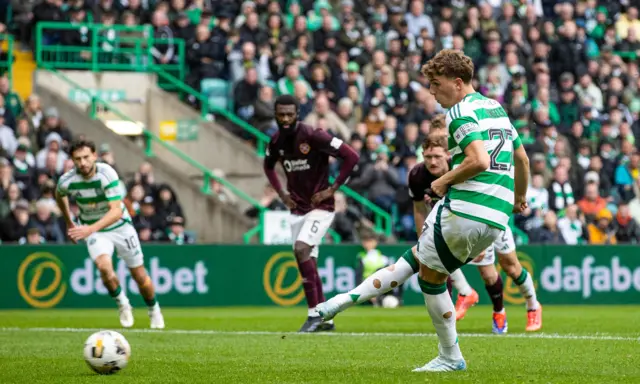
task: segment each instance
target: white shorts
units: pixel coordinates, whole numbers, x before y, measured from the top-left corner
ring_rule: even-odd
[[[91,259],[95,261],[98,256],[106,254],[112,256],[115,249],[119,258],[125,261],[128,268],[134,268],[143,265],[143,255],[137,233],[133,225],[127,223],[122,226],[106,232],[96,232],[87,238],[87,246]]]
[[[332,224],[335,214],[334,212],[325,211],[316,209],[302,216],[296,215],[292,215],[290,225],[291,223],[292,238],[294,245],[297,240],[313,247],[312,249],[311,256],[317,258],[319,253],[318,246]]]
[[[496,264],[495,263],[496,258],[495,253],[498,252],[500,254],[508,254],[516,250],[515,241],[511,230],[508,226],[496,240],[493,244],[486,249],[484,258],[478,262],[470,262],[469,265],[484,266]]]
[[[502,231],[483,223],[455,215],[448,209],[444,207],[444,200],[440,200],[435,206],[425,221],[426,228],[423,232],[418,242],[417,253],[418,260],[423,264],[432,269],[442,273],[449,274],[460,268],[478,255],[496,240]]]

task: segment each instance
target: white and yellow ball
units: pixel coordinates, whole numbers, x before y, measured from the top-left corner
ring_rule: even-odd
[[[84,357],[86,362],[96,373],[106,375],[115,373],[123,369],[127,366],[131,353],[130,345],[123,335],[117,332],[108,330],[93,333],[86,341],[84,345]]]

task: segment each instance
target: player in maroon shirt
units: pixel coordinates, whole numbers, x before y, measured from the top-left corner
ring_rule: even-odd
[[[358,154],[340,139],[332,136],[326,132],[298,121],[299,104],[296,98],[290,95],[282,95],[277,98],[275,104],[275,117],[279,130],[272,138],[267,148],[264,163],[264,171],[269,181],[292,213],[291,226],[294,252],[303,281],[303,285],[308,306],[308,318],[298,332],[310,332],[334,330],[333,321],[324,322],[315,310],[316,305],[325,300],[322,290],[322,282],[317,270],[318,246],[332,223],[334,216],[334,194],[343,183],[347,180],[359,158]],[[343,159],[339,175],[333,184],[329,185],[329,156]],[[274,168],[279,161],[287,177],[287,190],[283,190]]]

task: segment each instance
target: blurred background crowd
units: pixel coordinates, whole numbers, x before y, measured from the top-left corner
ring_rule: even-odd
[[[185,38],[189,71],[187,83],[198,90],[203,80],[216,79],[229,83],[234,113],[270,136],[276,129],[272,107],[277,94],[295,94],[301,101],[300,118],[350,143],[362,156],[349,185],[395,217],[395,236],[402,240],[415,240],[412,206],[407,187],[407,171],[421,160],[421,142],[429,131],[432,116],[444,112],[430,95],[426,78],[420,74],[420,66],[442,49],[459,49],[472,58],[476,67],[474,86],[479,92],[503,103],[531,158],[532,176],[528,194],[530,209],[512,220],[517,236],[532,243],[603,244],[637,242],[640,238],[640,169],[640,105],[638,56],[640,52],[638,0],[609,1],[491,0],[486,1],[364,0],[67,0],[14,0],[15,32],[25,46],[32,46],[32,26],[39,21],[62,21],[134,24],[151,23],[155,36]],[[6,195],[21,172],[12,157],[31,155],[35,160],[33,181],[17,185],[22,197],[41,202],[54,168],[58,174],[68,166],[63,149],[70,138],[53,110],[43,109],[36,119],[29,105],[36,102],[28,101],[24,113],[5,114],[0,140],[8,155],[0,169],[0,193],[4,202]],[[371,225],[366,213],[339,194],[334,228],[346,242],[357,241],[360,230]],[[167,201],[179,208],[169,187],[148,187],[139,175],[128,188],[136,203],[160,216]],[[153,237],[180,215],[176,207],[158,221],[145,220]],[[156,47],[154,57],[160,64],[177,60],[171,43]],[[285,208],[268,186],[261,203],[276,209]],[[5,145],[4,136],[21,136]],[[83,36],[72,36],[59,42],[75,41]]]

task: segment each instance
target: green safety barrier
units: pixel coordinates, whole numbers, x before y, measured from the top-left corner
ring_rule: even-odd
[[[121,25],[108,26],[90,23],[76,24],[61,22],[41,22],[36,25],[36,42],[35,61],[39,67],[99,71],[114,71],[153,72],[155,67],[160,67],[177,78],[184,80],[186,73],[186,52],[184,40],[178,38],[170,39],[158,39],[153,36],[153,29],[150,25],[132,27]],[[155,64],[152,53],[152,48],[158,45],[170,43],[174,44],[176,50],[174,63]],[[61,40],[63,35],[70,32],[76,33],[87,42],[82,45],[62,45]],[[160,81],[159,86],[164,89],[171,91],[175,90],[170,84]]]
[[[147,269],[155,286],[159,301],[165,306],[282,306],[305,305],[301,278],[290,246],[230,245],[144,245],[143,250]],[[522,246],[518,251],[519,260],[532,273],[539,300],[543,305],[612,304],[637,304],[640,300],[640,261],[636,246]],[[0,281],[0,308],[88,308],[113,307],[114,303],[101,282],[99,273],[82,245],[46,246],[5,246],[3,248],[3,264]],[[357,245],[321,246],[318,265],[326,297],[351,290],[356,284],[356,255],[362,249]],[[131,296],[134,307],[144,303],[137,293],[137,288],[124,263],[118,260],[114,266],[124,291]],[[406,305],[422,305],[424,301],[415,275],[405,285],[404,301]],[[463,270],[472,286],[478,290],[481,305],[490,303],[476,268],[466,265]],[[512,279],[503,275],[505,283],[504,296],[506,304],[523,305],[524,301]],[[380,246],[382,253],[396,259],[411,245]]]
[[[37,24],[36,39],[36,62],[40,68],[53,69],[80,69],[96,71],[120,70],[157,73],[158,83],[163,89],[194,97],[200,102],[203,122],[207,120],[209,114],[219,114],[255,138],[258,157],[263,157],[270,137],[244,121],[229,110],[211,105],[206,96],[184,83],[185,67],[185,57],[184,42],[178,38],[173,40],[179,47],[178,57],[179,67],[175,68],[172,64],[154,65],[151,50],[152,45],[166,41],[153,38],[151,26],[128,27],[124,26],[105,26],[98,24],[78,24],[51,22],[43,22]],[[344,185],[341,190],[346,195],[361,204],[365,210],[374,213],[374,229],[377,233],[392,236],[393,220],[391,215],[364,197]],[[86,46],[69,46],[57,44],[45,44],[45,34],[56,37],[63,31],[81,31],[84,27],[89,38]],[[252,236],[261,232],[263,223],[261,222],[245,236],[245,241],[250,241]],[[111,48],[108,52],[103,50],[105,44]],[[104,32],[108,30],[114,30],[112,34]],[[333,231],[334,238],[338,235]]]
[[[203,185],[201,190],[204,195],[213,195],[210,185],[211,180],[219,182],[237,196],[262,212],[267,209],[256,200],[229,182],[225,179],[215,175],[203,165],[187,155],[171,144],[163,140],[153,132],[144,128],[143,133],[146,140],[145,151],[146,157],[154,157],[153,149],[157,144],[168,150],[174,155],[194,168],[203,173]],[[120,111],[113,105],[94,94],[89,90],[81,86],[62,73],[53,68],[49,68],[45,64],[44,68],[85,95],[90,101],[89,117],[95,120],[99,119],[98,112],[101,106],[105,107],[113,114],[125,121],[137,123]],[[260,235],[264,226],[261,213],[258,226],[248,231],[243,238],[246,243],[250,243],[254,235]],[[334,230],[330,229],[330,235],[332,236],[334,243],[340,243],[340,236]]]

